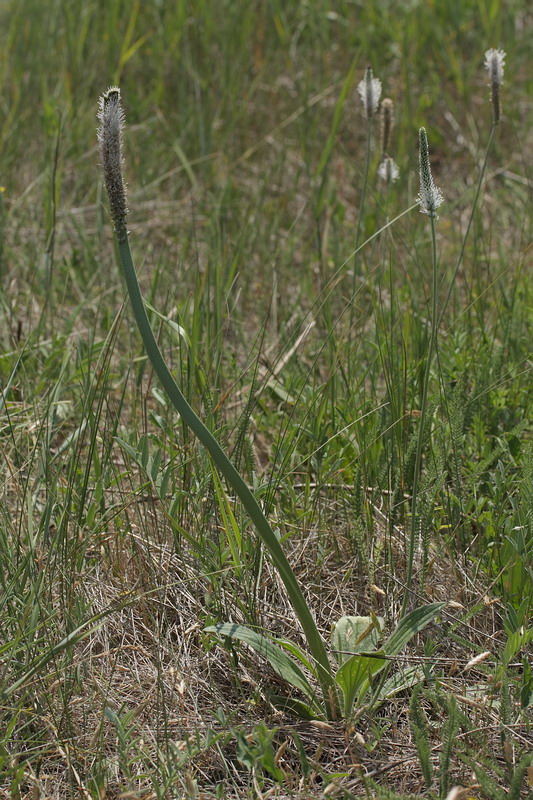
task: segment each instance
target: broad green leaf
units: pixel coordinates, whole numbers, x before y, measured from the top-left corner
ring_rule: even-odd
[[[396,628],[385,643],[384,648],[385,653],[389,655],[395,655],[401,652],[412,638],[421,631],[437,616],[440,611],[446,604],[441,602],[427,605],[414,610],[401,619]]]
[[[119,437],[115,435],[114,441],[118,442],[123,449],[137,462],[138,458],[138,454],[136,449],[130,445],[130,444]]]
[[[349,716],[352,710],[356,697],[362,697],[370,685],[370,681],[373,675],[377,674],[385,665],[387,661],[383,656],[383,651],[352,656],[345,662],[339,668],[336,675],[336,681],[342,690],[344,699],[344,716]]]
[[[294,405],[295,401],[293,397],[284,389],[282,385],[277,379],[271,378],[266,384],[266,385],[276,397],[284,402],[289,403]]]
[[[293,686],[303,692],[309,702],[316,708],[316,691],[297,664],[273,641],[265,636],[256,632],[245,626],[234,623],[220,623],[205,628],[205,632],[227,637],[241,641],[249,646],[266,659],[277,673],[285,680]]]
[[[376,650],[384,623],[383,618],[375,618],[379,625],[378,629],[374,620],[369,616],[342,616],[335,625],[331,637],[332,648],[335,652],[339,665],[345,664],[355,653],[368,652]]]
[[[311,720],[323,717],[323,714],[318,715],[313,707],[298,699],[293,697],[288,697],[275,694],[268,694],[268,698],[269,700],[275,708],[284,712],[293,714],[301,719]]]
[[[294,656],[317,678],[316,668],[306,653],[296,644],[288,640],[280,639],[275,639],[276,643],[285,650],[292,654]]]
[[[420,666],[410,666],[394,674],[384,682],[380,689],[378,697],[378,702],[380,703],[406,689],[412,688],[425,679],[424,672]]]

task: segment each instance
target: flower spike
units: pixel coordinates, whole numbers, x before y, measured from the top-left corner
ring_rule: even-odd
[[[395,181],[400,175],[399,169],[395,161],[389,156],[385,155],[378,168],[377,173],[385,182],[389,184]]]
[[[432,176],[429,158],[429,151],[426,130],[422,127],[419,131],[419,155],[420,177],[420,191],[417,199],[420,206],[420,211],[438,220],[436,210],[444,201],[444,197],[442,192],[435,184]]]
[[[506,53],[502,50],[492,48],[485,52],[485,67],[489,75],[491,91],[491,98],[493,109],[493,121],[495,125],[500,121],[501,114],[500,97],[500,87],[503,81],[504,68]]]
[[[121,104],[120,89],[113,85],[100,98],[98,116],[100,123],[98,131],[98,139],[100,146],[100,152],[105,184],[109,200],[110,210],[115,232],[119,241],[125,241],[127,237],[127,215],[126,192],[122,172],[123,161],[122,154],[122,133],[124,126],[124,112]]]
[[[372,69],[370,66],[366,69],[364,79],[358,85],[358,91],[367,117],[372,117],[378,109],[382,88],[381,82],[378,78],[374,78]]]

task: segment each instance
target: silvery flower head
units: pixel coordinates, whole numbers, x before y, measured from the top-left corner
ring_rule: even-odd
[[[494,125],[498,123],[501,117],[500,96],[500,87],[503,81],[504,68],[506,53],[502,50],[492,48],[485,52],[485,67],[488,73],[491,87],[491,98],[493,109],[493,117]]]
[[[390,156],[385,156],[378,167],[377,173],[385,182],[389,184],[395,181],[400,175],[399,169],[395,161]]]
[[[105,184],[109,200],[110,211],[114,226],[115,232],[119,241],[124,241],[127,237],[126,219],[127,215],[126,194],[122,173],[122,133],[124,125],[124,114],[121,103],[120,89],[114,86],[109,88],[100,98],[98,114],[100,125],[98,132],[98,138]]]
[[[419,156],[420,178],[420,191],[417,200],[420,205],[420,211],[438,220],[436,210],[444,201],[444,197],[441,191],[435,184],[433,180],[429,159],[429,152],[427,136],[425,128],[420,128],[419,133]]]
[[[485,68],[487,69],[491,83],[498,83],[500,86],[503,81],[503,78],[506,54],[504,50],[492,48],[485,52]]]
[[[372,68],[370,66],[366,69],[364,79],[358,84],[358,91],[365,110],[366,116],[370,118],[377,111],[382,89],[381,81],[373,76]]]

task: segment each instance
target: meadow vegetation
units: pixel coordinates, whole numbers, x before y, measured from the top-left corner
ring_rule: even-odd
[[[142,0],[6,0],[0,7],[0,438],[0,796],[15,798],[400,798],[516,800],[533,797],[533,554],[532,229],[533,79],[530,68],[533,14],[525,0],[301,0]],[[122,153],[128,205],[127,230],[111,218],[97,134],[98,100],[113,85],[119,86],[126,119]],[[483,59],[491,47],[506,51],[499,119],[493,87]],[[419,143],[426,186],[419,183]]]

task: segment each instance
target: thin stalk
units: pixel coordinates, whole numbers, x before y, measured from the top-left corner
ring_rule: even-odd
[[[485,154],[478,181],[471,211],[466,228],[457,262],[455,266],[451,282],[439,318],[439,327],[442,322],[446,310],[454,287],[458,272],[462,263],[469,233],[473,220],[479,197],[488,161],[489,154],[497,126],[497,123],[493,123],[486,149]]]
[[[352,290],[351,295],[352,299],[356,296],[357,266],[357,261],[359,250],[359,239],[361,234],[362,224],[365,208],[369,172],[371,148],[371,138],[372,118],[369,114],[367,117],[367,133],[366,152],[364,177],[356,231],[355,248],[353,257],[352,274]],[[349,338],[351,351],[351,344],[352,332],[354,328],[354,319],[355,305],[352,301],[350,309],[350,331]],[[352,365],[352,360],[350,360],[348,366],[348,376],[351,377]]]
[[[438,280],[437,267],[437,256],[435,218],[434,214],[430,216],[431,222],[432,250],[432,309],[430,322],[431,328],[430,339],[424,373],[420,424],[417,443],[413,485],[413,491],[411,509],[411,521],[408,552],[406,580],[406,591],[403,599],[401,616],[405,615],[410,597],[417,532],[417,516],[418,494],[421,471],[422,451],[425,436],[426,418],[428,399],[428,391],[432,362],[436,348],[438,324],[437,313]]]
[[[372,117],[368,115],[367,122],[367,137],[366,148],[365,169],[363,185],[356,232],[355,247],[353,266],[352,296],[355,296],[356,272],[357,257],[359,249],[358,247],[365,207],[367,190],[371,152]]]
[[[453,273],[445,300],[440,313],[438,327],[440,328],[456,282],[457,276],[463,260],[467,241],[478,203],[481,190],[491,148],[498,122],[493,122],[486,148],[485,153],[478,180],[471,210],[465,232],[463,237],[459,254]],[[463,499],[459,492],[460,511],[463,513]],[[457,454],[454,447],[454,458],[457,463]]]
[[[334,718],[336,711],[334,678],[324,643],[291,567],[280,544],[254,496],[239,473],[223,451],[215,438],[189,405],[167,367],[157,343],[146,312],[134,266],[128,239],[117,237],[118,250],[135,319],[151,364],[162,385],[182,419],[208,451],[215,464],[220,470],[243,504],[264,544],[269,552],[283,582],[294,610],[302,626],[310,650],[316,664],[317,675],[323,694],[325,711],[328,718]]]

